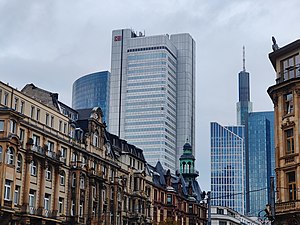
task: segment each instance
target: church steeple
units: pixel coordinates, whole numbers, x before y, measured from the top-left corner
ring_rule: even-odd
[[[186,178],[190,179],[195,178],[198,176],[198,172],[195,169],[195,158],[193,154],[192,153],[192,146],[188,143],[186,143],[183,147],[183,153],[180,158],[180,175],[181,173],[183,177]]]

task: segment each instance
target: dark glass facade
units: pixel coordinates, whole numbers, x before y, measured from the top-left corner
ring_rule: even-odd
[[[84,76],[78,79],[73,83],[72,96],[72,107],[77,110],[78,109],[84,109],[96,107],[100,107],[104,115],[102,120],[108,124],[109,108],[109,101],[110,79],[110,72],[106,71],[97,72],[90,74]]]
[[[270,178],[271,176],[275,177],[275,157],[274,134],[274,114],[273,110],[268,112],[257,112],[249,113],[248,120],[248,146],[249,152],[248,156],[249,168],[249,210],[248,214],[253,216],[257,216],[259,211],[264,209],[269,202]]]

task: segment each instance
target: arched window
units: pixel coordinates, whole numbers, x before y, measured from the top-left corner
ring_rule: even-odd
[[[80,178],[80,189],[85,189],[85,179],[84,175],[81,175]]]
[[[96,131],[93,136],[93,145],[96,147],[98,147],[99,143],[98,144],[99,140],[99,136],[97,131]]]
[[[74,172],[72,175],[72,183],[71,181],[72,187],[74,187],[76,186],[76,175]]]
[[[188,162],[187,173],[191,173],[191,162]]]
[[[23,163],[22,159],[22,155],[20,154],[18,154],[17,159],[16,171],[18,172],[22,172],[22,161]]]
[[[45,177],[46,175],[46,180],[51,181],[52,179],[52,170],[51,166],[48,166],[46,169],[45,174],[46,172]]]
[[[63,186],[65,185],[65,173],[62,169],[62,171],[60,171],[60,185]]]
[[[7,158],[6,163],[12,165],[14,164],[14,149],[11,147],[9,147],[7,151]]]
[[[30,172],[32,176],[36,176],[37,174],[37,164],[35,160],[32,160],[30,166]]]
[[[186,163],[184,162],[181,164],[183,165],[182,172],[185,173],[185,171]]]
[[[0,162],[2,162],[2,157],[3,153],[2,155],[3,151],[2,146],[0,146]]]

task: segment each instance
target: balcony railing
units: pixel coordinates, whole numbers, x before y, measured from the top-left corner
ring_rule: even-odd
[[[47,156],[53,159],[58,160],[59,160],[59,154],[56,153],[52,151],[49,151],[49,150],[37,145],[33,145],[31,149],[31,150],[40,154],[43,156]]]
[[[300,200],[295,200],[297,201],[290,201],[286,202],[276,203],[276,213],[283,213],[288,211],[292,211],[295,210],[300,211]]]

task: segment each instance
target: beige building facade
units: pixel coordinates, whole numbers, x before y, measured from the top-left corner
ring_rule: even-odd
[[[154,183],[154,175],[147,164],[142,150],[106,131],[106,127],[102,122],[102,112],[100,108],[86,109],[76,111],[57,100],[59,95],[39,88],[30,83],[20,91],[0,82],[0,224],[6,225],[17,225],[42,224],[46,225],[71,224],[95,225],[103,224],[107,225],[111,224],[124,225],[153,224],[161,223],[168,219],[178,219],[178,215],[182,215],[187,218],[197,218],[195,224],[206,224],[206,205],[194,199],[189,200],[189,194],[176,189],[169,190],[166,184],[158,185]],[[157,205],[154,189],[158,189],[164,194],[159,203],[160,217],[153,211]],[[170,204],[167,193],[178,196],[186,206],[179,208],[175,201]],[[180,224],[187,225],[189,220],[179,220]],[[192,201],[193,211],[189,210],[190,201]],[[162,176],[166,175],[166,171],[161,170]]]
[[[284,225],[291,224],[300,224],[300,194],[299,190],[300,184],[300,129],[300,75],[299,66],[300,40],[297,40],[285,46],[278,48],[274,39],[273,52],[268,55],[276,73],[276,84],[268,88],[268,92],[274,104],[275,121],[275,143],[276,179],[276,205],[275,209],[276,213],[275,219],[275,223]]]

